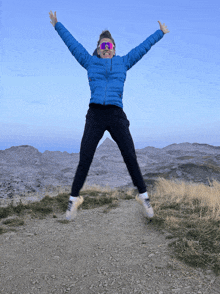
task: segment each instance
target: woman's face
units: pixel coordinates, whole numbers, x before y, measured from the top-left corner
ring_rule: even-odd
[[[106,49],[101,50],[100,47],[100,45],[97,51],[98,55],[100,55],[101,58],[112,58],[115,54],[115,50],[114,48],[110,50],[106,44]],[[99,45],[104,42],[109,42],[113,44],[114,47],[114,45],[111,39],[107,38],[102,38],[99,44]]]

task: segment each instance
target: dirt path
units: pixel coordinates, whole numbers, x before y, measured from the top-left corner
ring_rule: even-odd
[[[94,294],[103,293],[116,294],[145,293],[150,294],[191,293],[220,293],[220,279],[208,271],[196,270],[189,267],[171,257],[171,250],[167,245],[169,241],[165,236],[152,228],[143,214],[142,207],[136,200],[119,200],[119,206],[103,214],[103,210],[108,206],[87,210],[79,210],[77,216],[74,220],[67,223],[58,221],[65,220],[65,215],[57,214],[57,219],[50,216],[42,220],[26,217],[24,226],[16,227],[17,231],[0,235],[0,277],[1,282],[0,293],[32,294],[39,293],[43,294],[54,293]]]

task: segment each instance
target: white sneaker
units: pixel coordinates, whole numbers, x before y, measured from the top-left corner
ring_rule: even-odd
[[[148,198],[143,197],[140,193],[138,197],[137,195],[136,198],[135,198],[137,202],[144,206],[145,210],[145,213],[147,217],[152,218],[154,216],[154,212],[152,207],[150,203],[150,199]]]
[[[73,197],[73,199],[68,201],[68,207],[66,213],[66,219],[69,220],[70,220],[76,217],[77,213],[77,211],[78,207],[82,204],[84,200],[82,196],[78,197]]]

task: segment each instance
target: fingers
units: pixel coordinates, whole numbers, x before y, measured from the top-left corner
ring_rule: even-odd
[[[53,16],[53,12],[51,11],[48,13]],[[55,16],[56,14],[56,10],[54,14]]]

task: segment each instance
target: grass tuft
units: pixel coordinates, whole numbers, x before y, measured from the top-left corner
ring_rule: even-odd
[[[174,251],[176,258],[195,268],[211,268],[217,276],[220,274],[220,201],[220,183],[215,180],[207,186],[202,183],[197,184],[174,180],[166,180],[160,177],[155,185],[154,190],[151,195],[151,200],[155,215],[150,224],[157,227],[164,232],[164,230],[169,233],[166,239],[176,239],[168,244]]]

